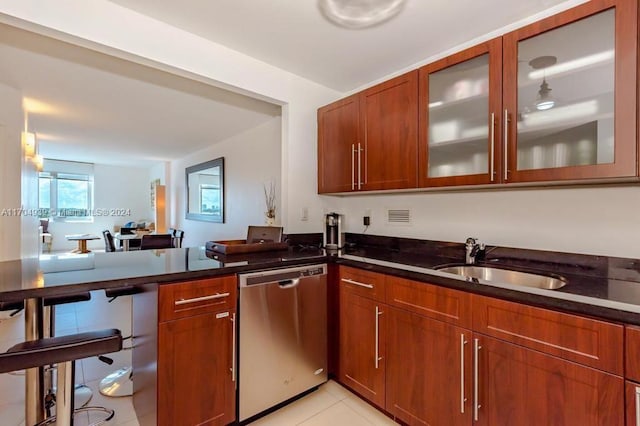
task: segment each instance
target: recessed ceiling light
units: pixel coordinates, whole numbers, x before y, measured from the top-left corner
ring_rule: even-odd
[[[398,14],[404,5],[406,0],[319,0],[318,4],[321,11],[326,18],[333,23],[339,26],[352,29],[357,29],[369,27],[379,24],[389,19]]]

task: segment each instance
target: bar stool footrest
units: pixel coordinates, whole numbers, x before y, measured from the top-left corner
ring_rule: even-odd
[[[74,410],[74,415],[79,413],[90,412],[100,412],[105,414],[107,416],[105,418],[93,423],[91,423],[87,426],[98,426],[104,424],[109,421],[113,419],[116,411],[102,407],[92,406],[88,406],[80,408]],[[52,424],[56,423],[56,416],[52,416],[37,424],[35,426],[43,426]]]

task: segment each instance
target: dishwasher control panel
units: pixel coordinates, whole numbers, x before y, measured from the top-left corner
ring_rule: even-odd
[[[310,265],[298,267],[285,268],[261,271],[238,275],[239,279],[240,287],[244,287],[259,284],[264,284],[291,280],[308,277],[318,276],[327,274],[327,267],[326,263],[321,265]]]

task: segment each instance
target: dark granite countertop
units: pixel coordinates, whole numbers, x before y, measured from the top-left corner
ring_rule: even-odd
[[[43,297],[55,295],[63,295],[76,292],[131,286],[148,283],[162,283],[223,275],[326,261],[325,251],[317,248],[304,246],[305,247],[291,247],[285,250],[229,256],[219,255],[205,251],[204,247],[107,253],[65,254],[43,255],[39,258],[0,262],[0,301],[15,301],[30,297]]]
[[[566,279],[567,285],[559,290],[548,290],[475,280],[469,280],[433,269],[444,265],[464,263],[464,244],[390,237],[368,236],[361,234],[347,234],[348,246],[336,261],[341,264],[354,266],[379,272],[444,286],[488,296],[612,320],[640,325],[640,260],[632,259],[488,246],[485,257],[478,264],[552,276],[560,276]]]
[[[192,248],[104,253],[43,255],[39,258],[0,262],[0,301],[13,301],[31,297],[43,297],[77,292],[139,285],[149,283],[164,283],[321,262],[333,262],[494,297],[616,321],[640,325],[640,260],[487,246],[486,255],[480,264],[564,277],[569,284],[558,290],[545,290],[498,283],[476,282],[432,269],[445,264],[458,264],[464,261],[464,244],[402,238],[347,234],[348,247],[339,256],[326,254],[317,244],[294,244],[287,250],[227,256],[208,252],[203,248]]]

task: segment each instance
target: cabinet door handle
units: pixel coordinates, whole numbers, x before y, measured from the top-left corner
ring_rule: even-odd
[[[491,112],[490,135],[490,182],[494,182],[495,177],[494,176],[494,172],[495,168],[494,161],[495,138],[495,113]]]
[[[463,415],[465,411],[465,404],[466,400],[465,395],[465,365],[464,352],[465,346],[467,342],[463,333],[460,336],[460,386],[461,391],[460,392],[460,411]]]
[[[356,150],[355,148],[355,144],[352,144],[351,155],[351,165],[352,171],[351,175],[352,179],[351,186],[351,190],[355,190],[355,154]]]
[[[508,138],[509,126],[508,111],[509,110],[505,109],[504,114],[504,153],[503,151],[504,159],[504,181],[508,181]]]
[[[373,285],[359,282],[350,279],[344,278],[343,278],[340,280],[346,283],[362,287],[370,289],[373,289],[374,287]]]
[[[481,348],[479,343],[479,339],[475,338],[474,341],[474,406],[473,415],[474,421],[478,421],[478,413],[481,406],[479,403],[479,374],[478,370],[479,358],[479,352]]]
[[[177,300],[174,302],[176,306],[181,305],[203,301],[211,300],[228,297],[231,294],[227,292],[228,293],[220,293],[213,295],[199,297],[187,299],[183,299]]]
[[[640,387],[635,387],[635,410],[636,426],[640,426]]]
[[[376,306],[375,311],[375,368],[378,369],[379,367],[379,361],[383,358],[379,357],[379,317],[384,312],[380,311],[380,310],[378,306]]]
[[[236,387],[237,389],[236,376],[236,315],[234,312],[231,317],[232,327],[232,355],[231,376],[232,382],[236,383]]]
[[[358,143],[358,190],[361,190],[362,186],[362,179],[361,154],[362,152],[361,143]]]

